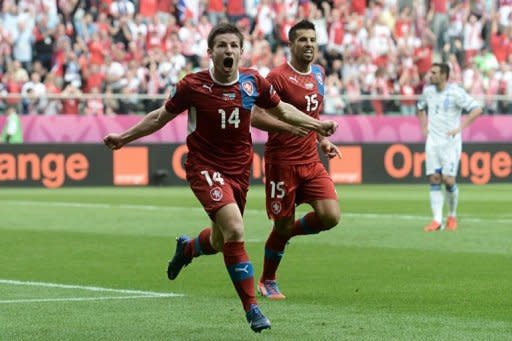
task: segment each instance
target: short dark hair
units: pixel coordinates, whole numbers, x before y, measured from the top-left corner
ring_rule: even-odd
[[[315,27],[315,25],[311,22],[307,20],[301,20],[301,21],[297,23],[291,27],[288,34],[288,38],[289,42],[293,42],[297,37],[297,31],[299,30],[308,29],[312,30],[316,32]]]
[[[441,74],[445,74],[447,78],[448,79],[450,75],[450,68],[448,64],[444,63],[434,63],[433,62],[432,67],[439,67],[440,71]]]
[[[207,38],[208,48],[212,49],[213,48],[215,37],[222,34],[231,33],[237,35],[240,41],[240,47],[244,47],[243,46],[244,39],[242,34],[238,27],[232,24],[228,23],[221,23],[212,28]]]

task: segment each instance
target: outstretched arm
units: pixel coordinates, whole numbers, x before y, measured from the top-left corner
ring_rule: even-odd
[[[280,101],[278,105],[273,108],[267,109],[268,112],[280,120],[284,121],[290,124],[304,128],[308,130],[314,130],[320,134],[324,136],[330,136],[336,131],[337,127],[337,122],[329,120],[323,121],[318,120],[302,112],[296,108],[294,106],[282,101]]]
[[[172,114],[166,111],[165,106],[163,106],[147,114],[142,120],[132,127],[125,131],[119,134],[115,133],[110,133],[103,139],[106,146],[113,150],[121,148],[126,144],[142,137],[150,134],[160,129],[171,120],[175,118],[178,114]]]
[[[251,121],[251,125],[261,130],[273,133],[289,133],[300,136],[306,136],[309,132],[309,130],[304,128],[289,124],[280,120],[269,114],[263,109],[257,106],[254,106],[252,112]]]

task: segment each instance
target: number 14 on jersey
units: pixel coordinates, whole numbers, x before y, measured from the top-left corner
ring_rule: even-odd
[[[221,129],[226,129],[226,124],[230,124],[234,126],[234,128],[239,128],[240,123],[239,108],[235,108],[231,113],[227,119],[227,115],[226,111],[222,109],[218,109],[218,113],[220,114],[221,122]]]

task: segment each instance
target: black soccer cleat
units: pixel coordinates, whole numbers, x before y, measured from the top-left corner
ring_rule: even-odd
[[[254,332],[259,333],[263,330],[265,329],[269,329],[271,328],[271,324],[268,318],[265,317],[259,308],[256,304],[252,304],[249,311],[246,314],[246,318],[250,325],[250,327]]]
[[[167,275],[170,281],[176,278],[183,267],[191,263],[192,258],[185,257],[184,250],[186,243],[191,239],[187,236],[183,235],[176,239],[177,240],[175,253],[172,259],[168,262]]]

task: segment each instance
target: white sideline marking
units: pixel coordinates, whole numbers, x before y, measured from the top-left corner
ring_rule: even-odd
[[[195,207],[165,206],[147,205],[118,205],[91,203],[63,202],[33,201],[11,200],[0,200],[3,205],[8,204],[23,205],[32,206],[36,205],[41,206],[66,207],[91,208],[102,208],[109,209],[114,208],[148,210],[169,210],[182,212],[184,210],[196,212],[204,212],[203,208]],[[431,216],[413,215],[408,215],[389,213],[358,213],[342,212],[342,216],[357,218],[378,219],[387,218],[405,220],[431,219]],[[463,220],[469,222],[474,222],[479,223],[486,222],[505,223],[512,223],[512,219],[501,219],[485,218],[485,219],[468,216],[464,216]],[[246,213],[266,215],[266,211],[259,209],[245,209]]]
[[[62,302],[85,301],[93,301],[125,299],[155,298],[175,297],[175,294],[170,294],[166,296],[139,295],[137,296],[111,296],[89,297],[80,297],[58,298],[50,298],[22,299],[4,300],[0,300],[0,304],[19,303],[33,303],[56,302]]]
[[[107,288],[91,286],[72,285],[53,283],[44,282],[24,281],[5,279],[0,279],[0,284],[15,285],[22,286],[33,286],[46,287],[66,289],[75,289],[91,291],[100,292],[112,292],[126,294],[131,294],[148,297],[178,297],[185,296],[182,294],[170,293],[166,293],[147,291],[136,290]]]

